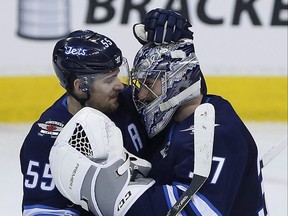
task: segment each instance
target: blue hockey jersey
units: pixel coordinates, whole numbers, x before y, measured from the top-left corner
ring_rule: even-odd
[[[208,95],[203,98],[203,103],[210,103],[214,105],[215,109],[215,131],[211,172],[207,180],[182,212],[182,215],[207,215],[246,216],[267,215],[264,194],[261,187],[262,181],[262,175],[259,166],[257,147],[250,133],[244,124],[235,112],[229,102],[218,96]],[[193,174],[194,158],[194,138],[193,134],[194,116],[192,115],[180,123],[172,122],[168,127],[168,132],[165,131],[164,141],[152,159],[152,169],[149,176],[156,180],[156,184],[142,195],[132,207],[127,215],[148,216],[154,215],[161,216],[165,215],[172,206],[189,186]],[[158,138],[156,145],[159,144]]]
[[[22,205],[23,215],[31,214],[36,215],[91,215],[80,207],[75,205],[60,194],[52,180],[52,176],[50,171],[49,158],[50,149],[54,143],[57,136],[66,123],[73,117],[67,110],[67,95],[64,95],[42,114],[39,120],[34,123],[30,131],[25,139],[20,152],[21,171],[23,175],[23,201]],[[133,104],[132,97],[128,89],[119,94],[119,108],[115,113],[107,114],[122,131],[124,144],[125,148],[130,152],[138,156],[143,156],[145,152],[144,151],[143,145],[147,138],[145,130],[135,109]]]

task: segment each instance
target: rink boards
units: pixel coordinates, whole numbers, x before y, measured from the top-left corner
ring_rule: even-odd
[[[287,122],[287,76],[254,77],[226,76],[208,76],[206,79],[208,87],[208,93],[220,95],[230,101],[238,113],[244,120],[253,121],[272,121]],[[43,111],[47,108],[60,96],[65,92],[55,76],[46,76],[0,77],[0,85],[2,90],[0,98],[1,103],[0,110],[0,122],[28,122],[35,121]]]

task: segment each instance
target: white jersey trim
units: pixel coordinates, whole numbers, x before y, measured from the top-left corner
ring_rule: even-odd
[[[58,209],[44,206],[38,205],[34,205],[36,206],[28,206],[24,207],[23,216],[31,216],[43,214],[43,215],[64,216],[62,215],[69,216],[79,216],[80,214],[79,212],[79,214],[68,209]]]

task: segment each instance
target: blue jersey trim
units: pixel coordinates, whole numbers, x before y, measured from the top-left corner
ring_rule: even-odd
[[[209,102],[211,98],[210,97],[206,97],[204,101],[204,103],[208,103]]]
[[[28,210],[37,208],[45,210],[45,209],[48,210],[68,210],[77,214],[81,214],[79,213],[81,212],[71,208],[67,208],[61,209],[57,208],[43,205],[27,205],[29,206],[24,206],[24,210]],[[38,214],[36,215],[42,215],[40,216],[44,215],[43,216],[47,214]]]
[[[68,111],[68,107],[67,102],[68,96],[67,95],[63,98],[62,103],[62,104]]]
[[[222,215],[214,205],[202,194],[198,192],[197,191],[197,196],[203,200],[217,215]],[[173,186],[176,186],[172,188],[176,199],[178,200],[179,198],[178,192],[175,188],[179,185],[187,189],[189,186],[189,185],[178,182],[173,182]],[[192,201],[190,201],[189,204],[190,207],[197,216],[201,216],[201,214],[196,207]],[[187,215],[187,213],[183,211],[180,213]]]
[[[198,210],[192,201],[191,202],[190,200],[189,205],[193,211],[197,216],[201,216],[200,212]]]

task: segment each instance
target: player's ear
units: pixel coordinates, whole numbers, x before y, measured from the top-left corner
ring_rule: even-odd
[[[79,96],[80,96],[80,97],[85,95],[85,91],[86,87],[84,87],[82,81],[81,83],[81,79],[75,79],[73,83],[74,87],[75,94]]]

